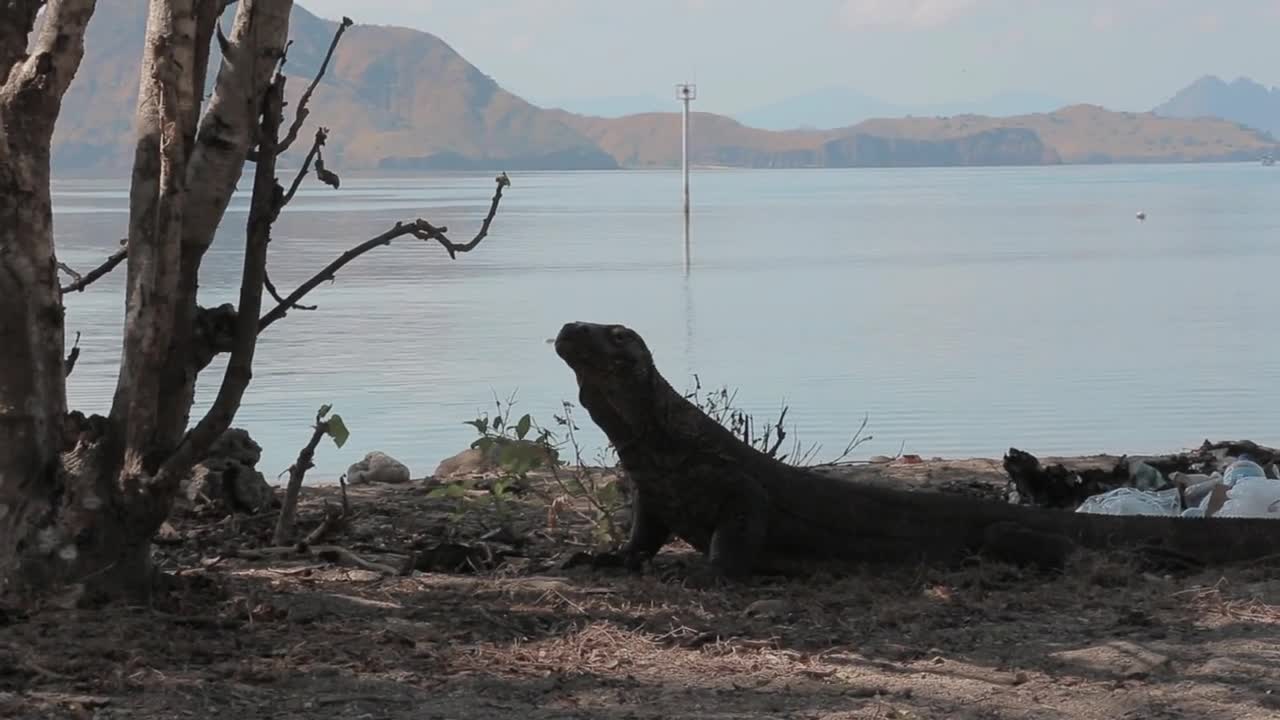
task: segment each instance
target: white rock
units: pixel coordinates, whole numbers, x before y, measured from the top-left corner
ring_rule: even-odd
[[[347,471],[347,482],[354,484],[369,483],[381,483],[392,484],[405,483],[410,480],[410,469],[404,464],[381,451],[374,451],[367,454],[364,459],[350,466]]]

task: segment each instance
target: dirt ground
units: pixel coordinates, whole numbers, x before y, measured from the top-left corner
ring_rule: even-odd
[[[1272,718],[1280,716],[1280,579],[1275,568],[1246,567],[1189,576],[1146,572],[1124,557],[1085,556],[1062,575],[1038,575],[979,561],[961,569],[903,568],[886,574],[855,570],[796,579],[763,578],[722,589],[692,589],[680,583],[682,569],[702,560],[686,548],[664,550],[653,572],[639,577],[566,562],[588,546],[591,527],[563,506],[550,525],[547,505],[525,494],[502,514],[482,497],[465,518],[455,516],[458,500],[428,496],[429,482],[351,488],[347,521],[309,548],[264,550],[274,518],[180,512],[158,538],[157,562],[177,579],[152,607],[101,611],[50,610],[28,617],[0,616],[0,718],[824,718]],[[998,494],[1005,477],[995,461],[866,466],[845,470],[864,479],[942,490]],[[306,489],[299,529],[310,532],[340,500],[337,487]],[[407,567],[448,567],[469,562],[463,570],[400,573]]]

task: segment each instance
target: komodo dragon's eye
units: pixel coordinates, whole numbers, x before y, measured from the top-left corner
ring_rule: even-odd
[[[613,327],[610,332],[610,338],[614,345],[621,346],[626,340],[628,336],[628,332],[625,328],[619,327]]]

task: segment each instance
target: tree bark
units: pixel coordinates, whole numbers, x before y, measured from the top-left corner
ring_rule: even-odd
[[[158,496],[171,498],[181,478],[230,426],[252,378],[252,365],[257,343],[270,231],[281,207],[283,192],[275,178],[278,138],[283,112],[284,79],[281,75],[270,86],[262,103],[259,151],[246,234],[246,246],[233,344],[222,383],[211,407],[163,464],[156,476],[153,490]],[[155,520],[156,526],[163,519],[162,515]]]
[[[7,0],[0,16],[0,171],[0,347],[4,348],[4,361],[0,365],[0,593],[6,591],[7,579],[17,573],[21,556],[31,548],[56,549],[57,543],[40,534],[43,519],[63,494],[57,458],[64,445],[65,390],[63,316],[54,249],[50,192],[50,143],[62,98],[84,54],[84,31],[95,8],[94,0],[55,0],[47,5],[44,28],[27,54],[27,39],[41,3]]]
[[[0,370],[0,595],[45,594],[64,585],[71,593],[142,599],[151,590],[150,537],[167,514],[179,480],[230,424],[248,381],[260,308],[266,244],[275,212],[260,213],[257,192],[251,226],[242,307],[252,328],[239,327],[228,378],[216,409],[181,445],[192,401],[196,367],[192,361],[199,260],[215,233],[257,134],[264,95],[285,44],[291,3],[286,0],[241,0],[209,111],[198,121],[208,49],[224,0],[151,0],[137,114],[138,137],[131,190],[126,316],[121,367],[110,417],[67,428],[62,310],[51,227],[49,154],[60,101],[82,57],[84,30],[96,4],[91,0],[50,1],[40,37],[27,57],[26,38],[42,2],[0,0],[0,70],[7,79],[0,92],[0,344],[7,352]],[[271,176],[268,205],[275,187],[273,157],[258,168]]]
[[[162,396],[158,378],[170,356],[169,329],[173,325],[177,298],[184,206],[187,194],[184,121],[194,115],[195,17],[192,0],[153,0],[148,20],[135,125],[138,133],[131,185],[127,296],[122,358],[111,418],[124,435],[123,473],[125,485],[153,470],[168,449],[156,443]]]
[[[197,376],[211,354],[195,347],[198,306],[198,276],[201,262],[217,231],[254,143],[262,99],[286,45],[292,0],[240,0],[230,34],[226,40],[214,90],[199,126],[187,171],[188,185],[199,188],[199,201],[188,204],[183,226],[179,284],[177,289],[170,358],[159,378],[161,395],[169,399],[159,416],[160,444],[175,447],[189,424]]]

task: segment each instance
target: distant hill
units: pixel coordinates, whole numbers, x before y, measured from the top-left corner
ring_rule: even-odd
[[[1155,113],[1162,116],[1184,118],[1214,117],[1228,120],[1271,133],[1275,137],[1280,137],[1280,88],[1268,88],[1252,80],[1242,77],[1228,83],[1217,77],[1211,75],[1200,78],[1154,109]]]
[[[850,127],[832,130],[776,132],[750,128],[723,116],[693,113],[691,158],[699,164],[756,167],[829,167],[955,165],[1013,165],[1070,163],[1171,162],[1253,160],[1276,147],[1270,139],[1257,132],[1223,120],[1162,118],[1150,113],[1113,112],[1093,105],[1073,105],[1053,112],[1000,118],[971,115],[936,118],[871,119]],[[661,167],[679,164],[679,122],[677,114],[646,114],[611,120],[561,114],[560,119],[597,143],[625,167]]]
[[[610,169],[617,163],[587,139],[546,112],[501,88],[435,35],[402,28],[356,24],[345,35],[324,82],[311,100],[311,121],[331,128],[331,140],[325,151],[335,168],[492,169]],[[94,14],[86,40],[86,59],[71,86],[55,134],[54,165],[59,171],[113,171],[128,167],[147,0],[114,0]],[[321,62],[337,26],[295,5],[291,16],[288,95],[294,103]]]
[[[845,127],[873,118],[916,116],[946,116],[964,114],[1004,116],[1051,111],[1069,104],[1058,98],[1028,92],[1006,92],[981,100],[923,105],[908,105],[885,102],[846,87],[828,87],[800,94],[734,115],[735,119],[748,126],[774,130],[807,129],[825,129]]]
[[[326,154],[332,167],[348,170],[455,170],[610,169],[620,167],[671,167],[679,164],[679,114],[653,112],[609,118],[538,107],[507,91],[433,34],[397,27],[357,25],[347,32],[321,87],[313,97],[311,120],[332,130]],[[1251,160],[1276,147],[1270,138],[1226,120],[1162,118],[1152,114],[1118,113],[1082,104],[1047,113],[997,118],[975,115],[870,120],[831,130],[774,131],[752,128],[722,115],[694,113],[691,156],[698,164],[746,167],[861,167],[951,165],[1014,165],[1085,162]],[[117,174],[128,170],[147,0],[113,0],[92,19],[87,40],[87,58],[70,88],[55,133],[54,168],[60,174]],[[336,26],[295,4],[292,19],[288,94],[294,103],[323,57]],[[300,142],[287,160],[296,160],[307,149]]]
[[[630,115],[667,110],[679,104],[674,94],[666,100],[646,95],[564,98],[530,101],[543,108],[564,110],[572,113],[597,117],[614,118]]]

